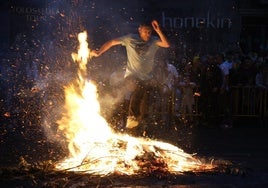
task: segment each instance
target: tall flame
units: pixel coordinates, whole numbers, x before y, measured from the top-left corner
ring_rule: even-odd
[[[65,87],[65,112],[61,120],[58,120],[59,128],[66,136],[69,148],[69,154],[68,158],[61,161],[56,165],[56,169],[65,170],[80,171],[102,175],[106,175],[110,173],[118,172],[130,175],[142,171],[142,166],[140,158],[144,158],[146,154],[153,154],[154,158],[167,165],[163,166],[170,172],[176,173],[191,170],[195,171],[209,169],[213,168],[213,165],[202,163],[191,155],[184,152],[179,148],[171,144],[154,140],[143,138],[137,138],[121,133],[116,133],[111,129],[106,121],[100,114],[100,106],[98,100],[97,89],[93,82],[86,79],[86,67],[87,63],[90,59],[90,50],[88,49],[87,36],[86,31],[78,34],[78,39],[80,43],[78,54],[72,53],[74,61],[79,62],[79,67],[78,74],[79,78],[76,82]]]

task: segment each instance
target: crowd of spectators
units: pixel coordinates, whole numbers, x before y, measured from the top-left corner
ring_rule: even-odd
[[[178,86],[181,90],[180,94],[190,93],[189,91],[185,91],[185,85],[188,85],[188,89],[191,88],[191,98],[187,101],[193,101],[189,104],[195,109],[190,110],[182,106],[178,112],[183,115],[187,109],[191,120],[193,113],[197,113],[205,121],[211,119],[211,117],[215,117],[224,116],[218,123],[227,124],[231,127],[232,121],[232,100],[238,100],[232,97],[232,87],[251,87],[264,92],[268,90],[268,57],[267,52],[259,53],[249,52],[251,53],[244,53],[240,50],[229,50],[225,52],[219,52],[207,54],[198,54],[190,58],[185,58],[179,63],[181,68],[178,69],[180,82],[184,81],[183,87],[179,84]],[[197,103],[193,103],[194,99],[199,101]],[[266,103],[268,101],[259,101],[262,103]],[[187,80],[188,84],[185,84],[185,79]],[[245,97],[243,96],[239,95],[235,97]],[[250,100],[255,101],[252,97]],[[250,115],[256,115],[255,113]]]

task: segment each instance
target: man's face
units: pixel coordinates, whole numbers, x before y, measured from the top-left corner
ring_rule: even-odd
[[[143,41],[148,41],[150,38],[152,33],[152,29],[150,27],[146,26],[140,26],[139,28],[139,32],[140,36]]]

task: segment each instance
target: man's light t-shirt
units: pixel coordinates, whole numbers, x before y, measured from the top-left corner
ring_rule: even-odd
[[[127,65],[126,70],[125,77],[127,77],[131,75],[140,79],[141,80],[148,80],[152,78],[152,71],[154,67],[154,59],[156,52],[159,48],[159,47],[156,43],[158,39],[152,36],[150,40],[146,42],[141,39],[139,35],[131,34],[118,38],[121,41],[122,45],[126,47],[127,57]]]

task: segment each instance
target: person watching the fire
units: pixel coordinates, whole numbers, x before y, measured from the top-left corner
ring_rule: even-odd
[[[127,62],[125,74],[124,76],[126,85],[132,92],[130,99],[128,115],[126,126],[127,129],[132,129],[138,126],[145,117],[148,105],[148,90],[152,84],[153,80],[154,58],[157,51],[160,47],[169,49],[170,45],[166,37],[160,28],[159,23],[155,20],[154,20],[150,22],[144,22],[139,25],[138,30],[138,34],[128,34],[115,39],[110,40],[105,43],[101,46],[99,50],[93,50],[90,55],[93,57],[97,57],[104,53],[112,47],[117,45],[121,45],[126,48]],[[157,33],[158,37],[152,35],[153,30]]]

